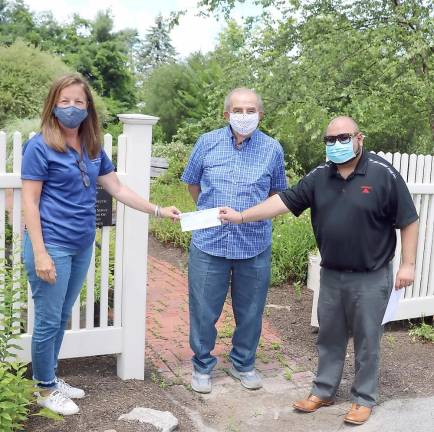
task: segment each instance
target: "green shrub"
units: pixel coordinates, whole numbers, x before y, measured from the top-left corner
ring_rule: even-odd
[[[27,286],[23,272],[22,266],[12,267],[13,255],[20,255],[17,247],[13,252],[10,245],[11,238],[6,230],[6,244],[5,257],[0,260],[0,326],[1,330],[0,335],[0,431],[5,432],[14,431],[21,428],[22,424],[27,418],[29,407],[33,400],[33,381],[24,377],[27,367],[24,363],[16,361],[16,350],[20,348],[15,343],[19,336],[25,323],[22,317],[24,315],[21,305],[25,303]]]
[[[182,142],[177,141],[170,143],[159,142],[154,144],[152,152],[153,156],[165,158],[168,162],[169,166],[167,172],[157,179],[159,184],[176,184],[179,180],[187,164],[192,148],[191,146],[185,146]]]
[[[183,212],[194,211],[195,205],[187,189],[186,185],[179,181],[166,183],[166,180],[158,178],[151,185],[151,202],[155,203],[161,206],[166,206],[173,205]],[[179,223],[174,223],[167,219],[162,219],[150,218],[150,232],[159,240],[164,243],[169,243],[187,250],[191,239],[191,232],[182,232]]]
[[[4,125],[7,119],[20,118],[32,118],[39,115],[50,85],[58,77],[71,71],[60,59],[34,48],[29,47],[23,42],[19,40],[9,47],[4,46],[0,47],[0,70],[2,71],[0,81],[0,125]]]
[[[49,88],[54,80],[63,75],[74,71],[64,64],[60,58],[26,45],[23,41],[18,40],[10,46],[0,46],[0,127],[4,127],[10,120],[34,118],[39,116]],[[107,112],[104,101],[93,92],[96,109],[102,121],[106,118]]]
[[[423,321],[420,325],[415,325],[409,330],[409,334],[412,339],[414,340],[418,339],[422,341],[423,342],[429,342],[434,343],[434,325],[432,325],[428,324]]]
[[[33,399],[34,386],[32,381],[25,378],[27,368],[25,364],[18,362],[8,363],[4,362],[0,362],[0,430],[3,432],[15,431],[21,428],[28,415],[29,407]]]
[[[291,214],[284,215],[277,218],[273,222],[272,245],[272,279],[271,284],[276,285],[289,280],[305,283],[307,278],[308,257],[309,253],[315,249],[316,245],[311,225],[309,212],[305,212],[298,219]]]

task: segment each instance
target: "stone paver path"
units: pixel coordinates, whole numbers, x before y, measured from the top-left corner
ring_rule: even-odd
[[[149,256],[148,265],[147,324],[146,349],[146,357],[152,361],[164,379],[170,382],[189,383],[191,375],[191,358],[192,354],[189,343],[188,290],[187,277],[177,268],[168,263]],[[256,366],[265,378],[280,375],[287,377],[295,386],[304,386],[311,383],[312,372],[300,370],[300,366],[293,364],[281,352],[281,338],[264,317],[262,334],[257,356]],[[230,298],[226,303],[221,317],[217,324],[218,336],[213,354],[218,357],[218,363],[213,373],[213,378],[222,381],[230,379],[226,372],[230,365],[227,357],[231,348],[231,340],[234,324]]]
[[[256,365],[264,378],[262,391],[246,391],[225,372],[229,366],[227,356],[231,348],[233,321],[230,300],[228,300],[218,326],[218,336],[215,351],[219,361],[214,373],[212,393],[200,397],[201,403],[191,403],[191,393],[183,386],[172,386],[180,401],[187,400],[188,404],[180,403],[201,432],[262,432],[266,430],[300,432],[324,432],[353,431],[354,427],[343,423],[343,418],[351,403],[346,401],[327,408],[323,408],[312,414],[301,414],[291,408],[292,401],[305,396],[310,388],[313,373],[304,370],[282,354],[280,336],[264,317],[262,337]],[[149,256],[146,353],[147,360],[151,360],[158,369],[164,383],[189,384],[191,375],[191,353],[188,340],[188,290],[186,277],[178,268]],[[420,399],[394,400],[386,402],[375,409],[374,414],[368,423],[356,429],[361,432],[415,432],[432,430],[434,422],[433,397]]]

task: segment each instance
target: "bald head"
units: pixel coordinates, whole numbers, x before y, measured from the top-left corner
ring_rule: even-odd
[[[224,103],[224,111],[229,113],[234,106],[235,105],[252,106],[256,108],[256,111],[261,113],[264,111],[262,99],[254,90],[242,87],[232,90],[226,97]]]
[[[355,133],[360,131],[357,124],[351,117],[347,116],[340,116],[333,119],[329,124],[326,130],[326,135],[337,135],[343,133]]]

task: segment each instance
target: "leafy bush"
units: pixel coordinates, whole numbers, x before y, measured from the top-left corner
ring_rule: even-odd
[[[54,80],[63,75],[74,71],[62,62],[60,58],[31,47],[19,40],[10,46],[0,46],[0,87],[0,127],[5,126],[9,121],[17,118],[22,119],[35,118],[39,116],[49,88]],[[93,93],[96,109],[102,121],[106,118],[107,112],[103,99]]]
[[[168,162],[169,166],[167,171],[158,178],[158,184],[176,184],[179,180],[187,163],[192,147],[184,145],[182,142],[177,141],[169,144],[165,143],[155,143],[153,146],[153,156],[165,158]]]
[[[6,249],[5,257],[0,260],[0,326],[1,330],[0,335],[0,431],[5,432],[14,431],[21,428],[22,424],[27,418],[29,407],[33,400],[33,381],[24,377],[27,367],[23,362],[14,361],[9,363],[10,360],[16,358],[15,350],[20,348],[14,343],[20,334],[23,323],[21,305],[25,301],[27,285],[21,267],[12,267],[12,254],[20,254],[17,250],[12,253]]]
[[[168,183],[163,180],[158,179],[151,184],[151,202],[156,203],[161,206],[175,205],[179,209],[184,212],[195,210],[195,205],[187,190],[187,187],[180,180]],[[187,250],[191,239],[191,232],[181,232],[180,224],[174,223],[167,219],[162,219],[150,218],[150,232],[159,240],[164,243],[169,243]]]
[[[0,430],[3,432],[15,431],[21,428],[23,423],[27,418],[29,407],[33,399],[33,393],[34,389],[32,381],[25,378],[27,367],[25,364],[18,362],[8,363],[4,362],[0,362]]]
[[[434,325],[432,325],[428,324],[423,321],[422,322],[419,326],[415,325],[410,329],[409,333],[410,337],[414,340],[418,339],[422,341],[423,342],[429,342],[434,343]]]
[[[310,222],[310,214],[306,212],[297,218],[291,214],[284,215],[277,218],[273,222],[272,245],[272,279],[271,284],[276,285],[288,280],[305,283],[307,278],[308,254],[316,248],[315,240]]]
[[[2,72],[0,76],[0,125],[4,125],[6,120],[16,118],[33,118],[39,115],[50,85],[56,78],[71,71],[61,60],[51,55],[30,47],[21,41],[18,41],[9,47],[0,47],[0,69]]]

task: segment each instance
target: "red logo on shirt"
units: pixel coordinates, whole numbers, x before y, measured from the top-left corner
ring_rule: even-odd
[[[361,192],[364,194],[369,194],[372,190],[372,186],[361,186]]]

